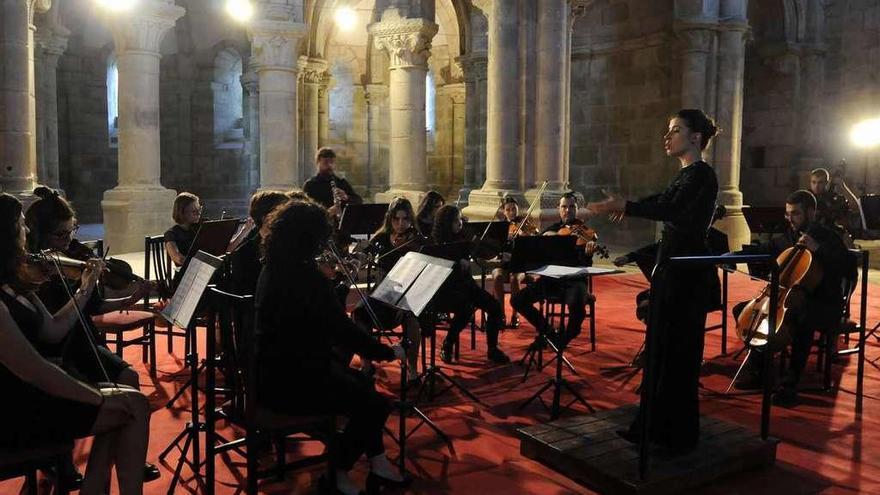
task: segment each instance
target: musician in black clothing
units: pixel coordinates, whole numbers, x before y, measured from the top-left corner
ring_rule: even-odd
[[[350,418],[338,442],[337,489],[343,494],[358,494],[359,490],[347,474],[362,454],[370,458],[371,471],[367,481],[368,489],[385,485],[402,485],[405,479],[390,463],[384,453],[383,428],[391,408],[389,402],[355,371],[333,359],[334,346],[344,346],[366,359],[386,361],[404,358],[400,346],[389,347],[371,338],[349,319],[333,292],[325,275],[318,270],[315,260],[332,233],[326,210],[315,203],[292,201],[277,207],[267,218],[262,228],[265,262],[258,281],[255,299],[256,316],[255,321],[257,368],[257,399],[262,407],[291,415],[340,414]]]
[[[231,292],[239,294],[255,294],[257,279],[262,268],[260,246],[261,242],[260,231],[266,216],[276,207],[290,200],[286,194],[276,191],[259,191],[251,196],[248,219],[241,231],[230,241],[229,252],[230,273],[227,282]]]
[[[836,177],[836,184],[831,183],[831,174],[825,168],[818,168],[810,171],[810,191],[815,198],[817,204],[815,217],[814,221],[836,232],[847,247],[851,249],[854,245],[850,231],[855,227],[856,232],[862,227],[849,221],[854,207],[854,213],[858,218],[858,200],[849,189],[841,177]],[[836,185],[852,198],[852,202],[835,190]]]
[[[815,197],[808,191],[801,190],[793,193],[786,199],[786,219],[789,225],[785,232],[756,247],[749,246],[748,252],[757,254],[766,253],[776,257],[784,250],[797,245],[803,246],[813,254],[813,261],[818,263],[822,271],[822,277],[818,286],[811,292],[799,291],[800,303],[793,307],[791,313],[795,318],[795,327],[791,335],[791,358],[780,388],[773,399],[782,406],[793,406],[797,401],[796,387],[806,365],[813,340],[813,333],[825,331],[839,323],[844,311],[843,303],[842,282],[844,278],[857,276],[856,268],[848,255],[847,249],[836,232],[816,220],[817,211]],[[752,389],[761,388],[762,348],[755,347],[749,355],[748,360],[735,384],[737,389]],[[747,302],[736,304],[732,310],[735,317],[739,316]]]
[[[453,272],[443,284],[435,297],[435,305],[454,314],[446,336],[442,344],[440,354],[441,360],[446,363],[451,363],[454,357],[453,347],[460,333],[471,320],[476,309],[481,309],[486,312],[487,359],[499,365],[509,363],[509,357],[498,348],[498,335],[504,324],[504,313],[500,302],[476,283],[471,275],[470,261],[463,259],[457,263]],[[455,205],[444,205],[437,210],[433,224],[432,239],[435,244],[444,244],[469,240],[464,237],[462,220],[460,211]]]
[[[183,267],[191,253],[191,248],[195,241],[201,216],[202,208],[198,196],[187,192],[182,192],[177,195],[173,204],[172,215],[175,225],[166,231],[164,235],[166,250],[174,263],[178,267]]]
[[[346,179],[336,176],[334,170],[336,155],[331,148],[323,147],[318,150],[316,156],[317,174],[306,181],[303,186],[303,190],[312,200],[325,207],[333,217],[339,217],[347,204],[360,204],[364,201],[354,190]]]
[[[608,213],[615,221],[629,215],[664,222],[653,278],[653,290],[650,307],[649,329],[658,348],[652,350],[650,341],[647,351],[657,357],[650,371],[655,378],[653,394],[654,402],[650,431],[652,441],[674,451],[691,450],[699,440],[699,419],[698,382],[702,356],[706,314],[717,302],[708,287],[718,283],[716,268],[671,266],[666,262],[670,257],[708,254],[706,235],[712,219],[718,191],[718,182],[713,168],[701,159],[702,152],[717,131],[715,123],[700,110],[684,109],[671,116],[664,142],[667,155],[678,158],[681,168],[664,192],[634,202],[615,197],[587,205],[595,214]],[[621,435],[633,442],[640,438],[641,412],[632,427]]]
[[[543,299],[549,293],[562,293],[568,312],[568,319],[564,334],[557,337],[557,344],[563,347],[581,333],[581,326],[586,316],[585,307],[592,295],[588,291],[586,282],[582,280],[568,280],[564,282],[543,277],[511,297],[511,304],[515,311],[523,315],[535,328],[539,335],[547,334],[546,321],[541,313],[534,305]],[[560,198],[558,207],[560,219],[543,230],[540,235],[556,235],[566,227],[582,225],[583,221],[577,218],[578,200],[574,193],[567,192]],[[597,246],[594,241],[590,241],[578,253],[579,266],[592,266],[592,256]],[[536,345],[542,345],[536,339]]]
[[[422,197],[416,210],[416,226],[421,234],[427,237],[432,237],[434,219],[438,209],[445,205],[445,199],[440,193],[434,190],[430,190]]]

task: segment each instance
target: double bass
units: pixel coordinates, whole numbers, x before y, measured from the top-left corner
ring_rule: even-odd
[[[769,342],[770,349],[777,350],[789,344],[792,338],[793,317],[791,312],[802,305],[804,300],[804,291],[814,290],[821,281],[823,274],[821,267],[813,259],[812,253],[803,245],[797,245],[783,251],[776,259],[779,269],[779,288],[773,340]],[[737,319],[736,330],[738,335],[747,346],[767,348],[770,325],[770,292],[771,286],[769,282],[756,297],[747,303]]]

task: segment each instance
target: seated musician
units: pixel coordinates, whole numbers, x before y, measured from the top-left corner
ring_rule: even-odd
[[[831,184],[831,174],[825,168],[818,168],[810,171],[810,191],[816,199],[817,205],[815,218],[816,222],[838,233],[845,245],[849,248],[853,248],[853,242],[849,232],[852,226],[849,221],[851,208],[858,208],[858,201],[840,177],[839,184]],[[837,186],[854,199],[852,203],[843,195],[837,193],[834,186]]]
[[[414,214],[411,202],[407,198],[397,197],[390,203],[382,225],[373,236],[367,249],[371,253],[377,256],[379,268],[385,275],[390,271],[400,258],[410,251],[417,251],[425,244],[425,239],[416,229],[414,223]],[[403,311],[375,300],[371,305],[380,324],[387,330],[402,325],[408,344],[406,350],[408,379],[414,382],[419,377],[417,365],[421,333],[419,319],[410,311]],[[367,309],[359,302],[352,314],[353,319],[364,329],[371,329],[375,326]],[[363,362],[362,371],[369,373],[372,367]]]
[[[282,192],[274,191],[258,191],[251,196],[248,219],[242,229],[230,242],[229,254],[230,270],[229,277],[230,291],[239,294],[254,294],[256,287],[257,279],[262,268],[260,248],[261,241],[260,230],[266,217],[274,208],[289,201],[288,196]]]
[[[188,192],[182,192],[177,195],[173,205],[172,215],[175,225],[164,233],[166,251],[177,267],[183,267],[186,262],[191,250],[196,238],[199,223],[201,219],[202,208],[198,196]]]
[[[504,301],[504,284],[509,282],[511,297],[515,296],[519,291],[521,287],[521,283],[525,280],[525,274],[519,273],[510,273],[504,268],[499,267],[494,269],[492,273],[493,277],[493,286],[495,298],[500,302]],[[524,217],[519,214],[518,203],[515,197],[507,196],[503,199],[502,206],[502,210],[504,219],[510,222],[511,229],[516,229],[521,223],[524,226],[519,231],[511,230],[512,234],[521,235],[530,235],[534,233],[534,227],[529,220],[523,224]],[[509,327],[514,328],[518,327],[518,321],[517,314],[514,310],[510,320]]]
[[[434,190],[430,190],[422,198],[416,210],[416,227],[423,236],[431,238],[433,230],[433,224],[436,213],[439,208],[445,205],[445,199],[440,193]]]
[[[486,312],[487,359],[499,365],[509,363],[509,357],[498,348],[498,335],[504,324],[503,309],[501,303],[476,283],[471,275],[471,268],[469,260],[460,260],[455,269],[435,296],[436,303],[444,310],[450,310],[454,315],[445,338],[442,344],[440,354],[441,360],[446,363],[451,363],[453,359],[453,347],[460,333],[471,320],[476,309],[480,309]],[[444,205],[437,210],[433,226],[432,239],[435,244],[443,244],[468,240],[464,237],[462,220],[460,211],[455,205]]]
[[[580,333],[582,323],[586,316],[585,307],[593,296],[588,292],[586,282],[582,280],[567,281],[564,285],[557,280],[545,278],[540,278],[533,284],[524,288],[511,298],[511,304],[514,309],[525,317],[535,328],[540,336],[547,333],[546,320],[534,305],[542,299],[547,292],[556,292],[563,291],[563,300],[566,305],[569,314],[564,335],[560,336],[559,345],[563,347]],[[578,206],[577,196],[571,192],[567,192],[560,198],[558,209],[561,220],[545,228],[541,235],[554,235],[566,228],[583,224],[584,222],[577,218]],[[579,250],[579,261],[582,266],[592,266],[592,254],[596,248],[596,242],[587,242],[583,250]]]
[[[10,407],[4,408],[5,425],[0,434],[0,448],[13,450],[61,443],[94,435],[86,475],[81,487],[81,493],[88,494],[104,493],[110,482],[110,470],[115,463],[120,493],[124,495],[141,495],[144,476],[144,463],[148,445],[150,411],[148,400],[140,392],[127,388],[98,388],[78,380],[44,358],[37,351],[46,341],[57,342],[65,337],[78,320],[75,305],[84,308],[94,292],[103,264],[99,259],[89,260],[82,276],[82,283],[73,299],[55,313],[50,313],[25,280],[25,239],[27,230],[22,215],[22,205],[15,197],[0,192],[0,386]]]
[[[798,245],[803,246],[813,254],[813,262],[818,262],[822,272],[822,279],[812,292],[799,291],[797,303],[793,313],[795,323],[791,338],[791,358],[780,388],[774,398],[780,405],[791,406],[797,402],[796,387],[807,362],[815,331],[824,331],[838,324],[843,314],[842,280],[846,275],[850,263],[846,248],[838,235],[832,230],[816,221],[817,206],[815,198],[809,191],[799,190],[788,196],[785,206],[788,225],[786,232],[773,238],[768,242],[760,244],[757,249],[748,249],[750,253],[765,253],[776,256],[786,249]],[[760,372],[762,364],[762,354],[758,348],[754,348],[735,385],[739,389],[761,388],[762,384]],[[738,317],[746,303],[738,303],[732,310],[734,316]]]
[[[65,371],[80,380],[94,384],[105,381],[101,367],[106,371],[110,379],[118,383],[139,389],[139,377],[129,364],[103,345],[104,336],[92,325],[91,316],[127,309],[139,303],[151,290],[149,282],[134,283],[129,297],[110,299],[104,298],[98,289],[94,291],[83,309],[87,329],[83,329],[78,321],[56,342],[43,341],[39,349],[42,355],[61,366]],[[85,261],[95,257],[95,252],[74,239],[78,226],[75,212],[70,203],[55,191],[42,186],[33,190],[38,199],[30,206],[25,214],[29,251],[36,252],[50,250],[68,257]],[[76,292],[80,286],[80,280],[65,280],[54,274],[38,288],[37,294],[50,313],[58,311],[68,303],[70,293]],[[71,465],[65,466],[71,470],[64,474],[67,486],[77,486],[81,481],[81,476]],[[146,464],[144,476],[147,482],[160,478],[160,471],[153,464]],[[92,346],[84,332],[90,331],[96,343],[100,364],[95,359]]]
[[[332,217],[339,217],[345,205],[350,204],[362,204],[362,199],[354,190],[347,180],[335,175],[335,166],[336,154],[332,148],[322,147],[317,151],[315,160],[317,169],[316,175],[308,179],[303,186],[303,192],[314,201],[328,209]]]
[[[333,346],[343,346],[367,359],[387,361],[404,358],[400,346],[389,347],[368,336],[348,317],[336,298],[326,277],[318,269],[315,259],[329,238],[332,229],[325,208],[311,202],[290,201],[270,212],[262,229],[265,263],[259,278],[255,299],[256,314],[258,399],[262,406],[280,413],[295,415],[340,414],[349,417],[345,429],[338,441],[337,488],[343,494],[358,494],[359,490],[347,473],[364,453],[369,457],[371,470],[366,484],[373,489],[382,485],[401,485],[406,481],[384,456],[383,427],[390,411],[390,403],[356,372],[333,358]]]

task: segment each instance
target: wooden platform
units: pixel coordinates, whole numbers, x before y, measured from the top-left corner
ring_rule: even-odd
[[[538,461],[599,493],[608,494],[665,494],[682,492],[744,470],[770,466],[775,463],[778,440],[772,438],[763,442],[757,432],[735,424],[708,417],[701,417],[701,439],[698,449],[684,455],[672,456],[659,450],[652,451],[650,471],[645,481],[638,480],[638,448],[618,436],[616,431],[628,427],[635,415],[638,406],[630,405],[598,413],[565,418],[548,423],[520,429],[521,452],[524,456]]]

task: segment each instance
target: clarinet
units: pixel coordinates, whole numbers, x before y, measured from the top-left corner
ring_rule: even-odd
[[[335,178],[331,177],[330,182],[331,194],[333,198],[333,203],[338,209],[342,207],[338,192],[340,190],[336,184]]]

